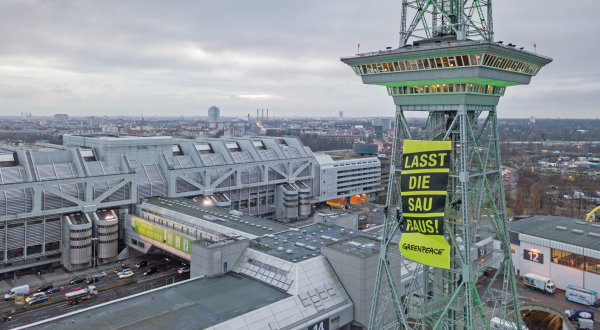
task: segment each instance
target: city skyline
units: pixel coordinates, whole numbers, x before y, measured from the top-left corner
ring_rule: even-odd
[[[338,58],[356,54],[358,42],[362,53],[397,46],[400,2],[387,1],[379,5],[391,10],[376,11],[366,4],[351,3],[331,4],[312,2],[297,4],[243,3],[201,3],[183,6],[151,5],[133,2],[72,3],[68,1],[48,2],[31,1],[26,3],[6,2],[0,4],[4,16],[0,29],[12,32],[4,35],[4,42],[0,49],[2,86],[0,115],[30,113],[34,116],[51,116],[57,113],[86,116],[147,115],[164,115],[204,116],[211,105],[219,105],[224,116],[245,116],[258,108],[272,109],[271,117],[288,117],[300,111],[307,116],[334,116],[343,110],[346,117],[393,116],[394,106],[383,89],[362,85]],[[537,52],[554,58],[554,62],[534,80],[536,84],[510,89],[499,105],[499,118],[553,118],[590,118],[595,114],[598,64],[591,59],[599,46],[582,41],[594,39],[592,29],[576,29],[575,26],[594,26],[593,8],[571,6],[555,10],[553,6],[540,6],[510,0],[494,7],[494,20],[504,22],[495,26],[496,40],[510,42],[531,51],[537,42]],[[576,42],[567,47],[556,41],[567,35]],[[558,20],[562,28],[553,28]],[[570,111],[574,102],[578,111]]]

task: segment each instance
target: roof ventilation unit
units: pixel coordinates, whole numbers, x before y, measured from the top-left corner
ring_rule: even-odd
[[[569,228],[561,226],[560,226],[556,226],[555,229],[563,231],[565,231]]]
[[[289,249],[287,251],[286,249],[286,254],[290,254],[289,255],[293,254],[293,250]]]
[[[595,237],[600,238],[600,234],[596,233],[593,233],[591,232],[587,234],[590,236],[591,236]]]
[[[574,233],[581,234],[585,233],[584,232],[580,230],[576,229],[575,229],[570,230]]]

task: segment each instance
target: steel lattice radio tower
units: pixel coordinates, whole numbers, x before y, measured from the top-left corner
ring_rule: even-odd
[[[522,324],[512,262],[502,179],[496,106],[507,86],[529,84],[532,76],[553,59],[529,52],[510,44],[493,41],[492,1],[417,0],[413,1],[403,0],[399,48],[342,58],[362,79],[363,83],[385,86],[396,106],[396,120],[387,201],[388,209],[382,232],[382,241],[368,329],[489,329],[490,319],[495,317],[514,322],[520,330]],[[399,180],[402,169],[402,147],[404,139],[441,141],[448,140],[452,142],[451,163],[444,221],[445,238],[451,247],[450,269],[430,267],[405,258],[399,251],[398,240],[403,222]],[[405,116],[405,111],[427,111],[428,117],[425,127],[419,130],[409,128]],[[479,291],[475,284],[489,266],[499,267],[488,284]],[[501,245],[482,244],[479,236],[485,232],[492,232]],[[390,266],[392,260],[401,264],[401,276],[394,275]],[[402,278],[402,283],[394,283],[394,278]]]

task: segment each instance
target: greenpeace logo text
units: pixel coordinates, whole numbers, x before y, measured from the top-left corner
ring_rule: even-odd
[[[440,249],[430,248],[425,246],[421,246],[409,244],[407,244],[406,243],[402,245],[402,249],[405,250],[410,250],[428,254],[442,255],[445,249]]]

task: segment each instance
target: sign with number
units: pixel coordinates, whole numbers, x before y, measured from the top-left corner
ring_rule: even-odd
[[[15,294],[15,304],[19,305],[23,305],[25,302],[25,298],[23,293],[19,293]]]
[[[523,257],[526,261],[527,260],[538,263],[543,264],[543,254],[536,250],[531,250],[526,249],[522,250],[524,251]]]
[[[478,257],[480,258],[486,255],[486,248],[484,247],[480,248],[478,250]]]
[[[324,320],[323,320],[308,327],[308,330],[329,330],[329,320],[328,318]]]

